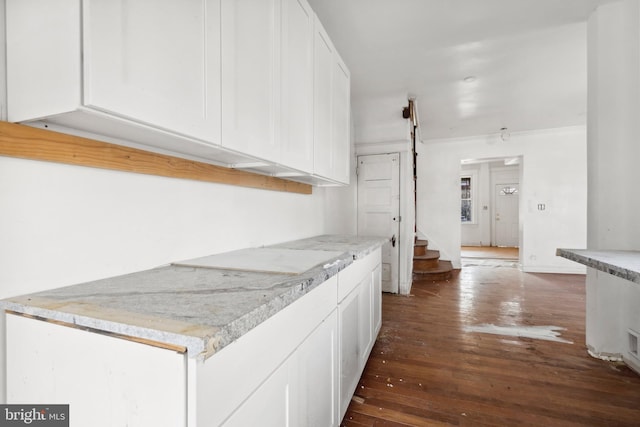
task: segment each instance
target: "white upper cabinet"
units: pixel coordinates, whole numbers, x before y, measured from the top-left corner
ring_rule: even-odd
[[[160,0],[156,2],[133,1],[123,2],[99,0],[7,0],[7,50],[9,121],[45,120],[67,127],[143,143],[159,139],[166,143],[170,138],[153,136],[153,131],[193,139],[215,145],[220,143],[220,0],[190,0],[186,1]],[[185,150],[176,146],[178,153]],[[176,142],[169,141],[167,148]]]
[[[222,36],[223,146],[252,155],[302,172],[311,173],[313,169],[313,36],[314,14],[307,2],[303,0],[222,0]]]
[[[280,158],[279,135],[277,135],[279,114],[280,80],[280,0],[222,0],[222,92],[223,102],[222,125],[223,146],[239,151],[249,153],[266,160],[277,162]]]
[[[218,144],[220,137],[220,13],[219,0],[191,0],[177,2],[173,0],[157,0],[153,2],[85,0],[83,4],[84,60],[84,105],[175,132]]]
[[[18,0],[6,0],[7,88],[8,120],[14,122],[40,118],[75,110],[81,103],[81,42],[80,25],[81,13],[80,2],[73,0],[48,1]]]
[[[334,73],[332,92],[332,149],[330,150],[332,158],[332,178],[341,183],[348,184],[350,180],[350,100],[350,74],[346,66],[336,51],[333,71]]]
[[[313,173],[313,71],[313,35],[315,15],[306,0],[282,0],[283,11],[282,16],[282,51],[281,146],[282,164],[295,167],[305,172]]]
[[[350,134],[349,100],[350,92],[350,74],[306,0],[135,0],[121,1],[99,0],[6,0],[8,121],[27,123],[102,140],[315,184],[345,184],[349,182]]]
[[[329,177],[331,173],[331,152],[332,130],[331,126],[332,118],[332,94],[331,90],[333,78],[334,47],[320,22],[316,19],[314,37],[314,154],[314,172],[318,175]]]
[[[344,184],[348,184],[350,179],[350,75],[346,66],[338,54],[327,34],[320,22],[316,20],[314,36],[314,140],[314,173]]]

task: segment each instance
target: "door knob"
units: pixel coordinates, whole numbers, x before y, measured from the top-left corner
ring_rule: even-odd
[[[396,242],[396,238],[395,233],[390,240],[392,244],[392,247],[395,247]]]

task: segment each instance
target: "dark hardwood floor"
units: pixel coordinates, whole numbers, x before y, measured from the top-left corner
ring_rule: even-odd
[[[463,269],[452,280],[437,282],[414,282],[411,296],[383,295],[383,325],[342,426],[428,426],[449,425],[472,426],[640,426],[640,376],[621,364],[604,362],[591,358],[585,350],[585,277],[580,275],[534,274],[522,273],[509,261],[467,262],[463,262]],[[465,331],[465,326],[491,324],[502,326],[562,326],[560,338],[570,343]]]

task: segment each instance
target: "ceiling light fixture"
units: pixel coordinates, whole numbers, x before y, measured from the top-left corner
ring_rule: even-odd
[[[507,127],[502,127],[500,130],[500,139],[504,142],[508,141],[510,137],[510,134]]]
[[[475,76],[468,76],[463,79],[463,82],[467,83],[471,83],[476,81],[477,77]]]

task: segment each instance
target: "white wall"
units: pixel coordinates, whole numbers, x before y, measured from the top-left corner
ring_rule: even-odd
[[[408,106],[408,97],[405,93],[391,96],[385,96],[361,98],[353,102],[354,122],[356,130],[355,139],[356,144],[383,143],[401,141],[407,141],[410,136],[410,121],[402,117],[402,112],[403,108]]]
[[[640,154],[640,25],[640,4],[635,0],[624,0],[599,7],[591,16],[588,23],[588,160],[589,173],[588,232],[588,249],[640,250],[640,231],[637,214],[640,210],[637,171]],[[588,349],[595,357],[623,357],[640,372],[640,361],[629,355],[627,333],[629,328],[640,334],[640,289],[638,285],[589,268],[587,276],[587,309],[586,336]]]
[[[327,233],[356,234],[355,184],[344,188],[313,188],[313,195],[302,195],[72,166],[34,161],[0,157],[0,299],[9,297],[151,268],[173,261],[248,247],[265,245]],[[0,402],[5,402],[4,358],[5,326],[2,317],[0,330]],[[4,88],[6,70],[4,62],[4,30],[0,32],[0,88]],[[0,107],[5,105],[5,92],[0,89]],[[0,0],[0,13],[4,13],[4,0]]]
[[[350,166],[351,176],[350,185],[346,186],[329,188],[325,189],[324,202],[324,233],[329,234],[348,234],[353,235],[357,234],[357,181],[356,170],[357,164],[355,150],[355,146],[352,142],[350,156]],[[351,139],[353,142],[355,131],[353,121],[351,124]]]
[[[300,195],[175,179],[0,157],[0,193],[2,204],[0,211],[0,252],[2,293],[6,296],[95,279],[153,267],[176,260],[253,246],[260,246],[324,233],[324,197],[327,190],[314,188],[314,195]]]
[[[584,248],[586,244],[586,208],[587,198],[586,129],[582,127],[571,127],[510,134],[511,138],[506,142],[499,142],[496,135],[444,140],[432,140],[418,146],[418,193],[417,222],[418,234],[429,240],[430,247],[440,250],[442,259],[450,259],[456,268],[460,267],[461,228],[459,207],[460,201],[459,179],[462,159],[484,159],[522,156],[520,187],[521,261],[523,270],[530,272],[551,272],[584,273],[584,268],[554,255],[557,248]],[[546,205],[546,211],[538,211],[537,206],[540,202]]]
[[[640,200],[637,185],[637,172],[640,155],[640,10],[639,2],[626,0],[599,7],[588,22],[589,48],[588,92],[589,188],[590,192],[588,237],[590,248],[607,249],[639,249],[640,231],[637,214],[640,210]],[[619,210],[610,208],[619,205]]]

